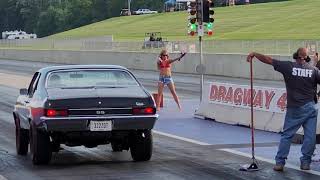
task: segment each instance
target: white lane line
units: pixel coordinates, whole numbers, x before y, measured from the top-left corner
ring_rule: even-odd
[[[320,172],[318,171],[311,170],[305,171],[307,170],[301,170],[300,167],[290,164],[286,163],[285,167],[288,168],[294,169],[299,171],[315,175],[320,176]],[[219,150],[227,152],[238,155],[250,158],[252,158],[252,155],[248,153],[241,152],[236,150],[230,149],[219,149]],[[275,163],[274,160],[268,159],[261,157],[256,156],[256,159],[262,161],[273,164]]]
[[[207,143],[206,143],[191,139],[178,136],[162,132],[154,130],[153,131],[152,129],[153,133],[160,135],[166,136],[172,138],[180,140],[187,142],[192,143],[199,145],[212,145]]]
[[[5,176],[0,175],[0,180],[7,180],[7,178],[3,177]]]

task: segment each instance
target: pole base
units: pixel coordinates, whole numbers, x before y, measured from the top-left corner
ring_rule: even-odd
[[[251,163],[253,164],[248,164],[242,165],[240,169],[238,170],[243,171],[251,172],[260,170],[256,162]]]

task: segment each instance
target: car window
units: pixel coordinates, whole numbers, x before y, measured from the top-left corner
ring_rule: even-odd
[[[38,72],[36,72],[33,77],[28,88],[28,93],[29,97],[32,97],[35,90],[36,90],[40,75],[40,73]]]
[[[39,81],[40,81],[41,74],[40,72],[35,82],[33,87],[32,94],[33,95],[38,88]]]
[[[138,82],[128,72],[120,70],[75,70],[71,71],[57,71],[50,73],[47,79],[47,88],[65,88],[98,87],[115,86],[115,87],[119,86],[123,87],[124,86],[139,86]]]

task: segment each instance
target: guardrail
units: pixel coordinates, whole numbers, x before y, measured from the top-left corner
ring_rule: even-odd
[[[173,41],[133,42],[115,42],[109,39],[100,38],[92,38],[90,39],[71,39],[55,40],[51,39],[5,40],[0,40],[0,49],[18,49],[41,50],[70,50],[93,51],[102,51],[125,52],[159,52],[159,49],[165,48],[171,52],[178,52],[183,51],[191,53],[199,53],[199,48],[197,40],[193,41]],[[252,51],[257,51],[265,54],[284,55],[290,55],[300,47],[307,47],[311,53],[318,51],[320,45],[320,41],[312,40],[211,40],[203,42],[203,52],[207,54],[215,54],[219,53],[230,54],[246,54]]]

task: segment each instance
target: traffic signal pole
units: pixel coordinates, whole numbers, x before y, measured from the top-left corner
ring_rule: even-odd
[[[204,30],[203,21],[203,0],[196,0],[198,4],[199,3],[201,3],[197,5],[197,13],[199,13],[198,16],[198,27],[199,45],[199,56],[200,61],[199,65],[200,79],[200,104],[202,101],[203,89],[204,81],[204,77],[203,54],[203,49],[202,38]]]
[[[198,35],[199,39],[199,57],[200,61],[196,68],[196,72],[201,75],[200,76],[200,102],[202,102],[203,91],[204,81],[204,76],[205,70],[203,54],[203,36],[206,31],[209,37],[213,34],[213,29],[212,31],[214,19],[213,14],[214,16],[214,9],[213,11],[214,4],[212,0],[194,0],[188,2],[188,10],[189,14],[188,19],[188,34],[192,36],[196,34]]]
[[[204,81],[204,74],[203,70],[201,70],[200,81],[200,102],[202,102],[203,89]],[[199,42],[200,54],[199,52],[200,56],[200,66],[202,69],[203,65],[203,58],[202,43],[202,36],[199,36]]]

